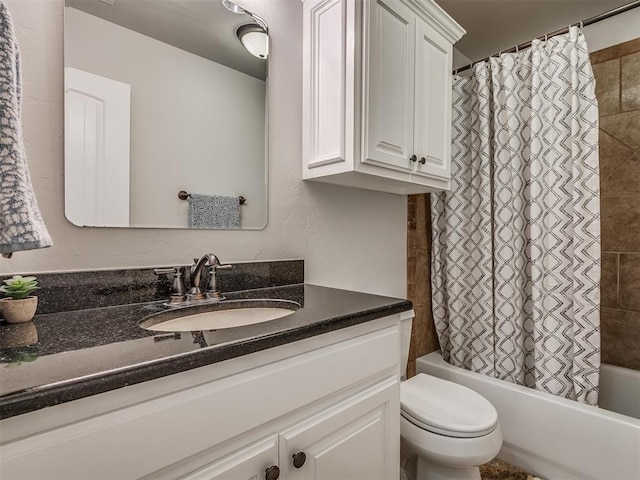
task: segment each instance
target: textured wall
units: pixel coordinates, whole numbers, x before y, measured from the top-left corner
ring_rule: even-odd
[[[596,93],[599,101],[600,125],[601,211],[602,219],[602,304],[601,317],[603,362],[640,370],[640,126],[640,38],[592,53],[591,58],[597,83]]]
[[[242,5],[266,19],[272,36],[272,53],[270,64],[270,107],[269,224],[263,231],[204,231],[77,228],[64,219],[63,202],[63,0],[4,0],[13,16],[23,56],[25,98],[23,120],[27,153],[36,191],[43,215],[54,241],[53,248],[17,254],[10,260],[0,260],[0,273],[54,271],[181,264],[197,255],[212,251],[228,262],[301,258],[306,259],[306,280],[311,283],[404,297],[406,290],[406,198],[394,195],[301,182],[302,4],[296,0],[245,0]]]

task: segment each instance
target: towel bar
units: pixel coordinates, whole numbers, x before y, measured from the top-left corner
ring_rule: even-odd
[[[187,192],[183,190],[182,190],[178,192],[178,198],[182,200],[186,200],[189,198],[190,194]],[[240,205],[244,205],[246,202],[246,198],[243,196],[238,196],[239,202]]]

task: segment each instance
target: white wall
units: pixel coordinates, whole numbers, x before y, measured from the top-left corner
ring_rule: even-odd
[[[463,67],[468,65],[472,63],[470,59],[456,48],[454,46],[453,53],[453,69],[455,69]]]
[[[187,202],[177,198],[177,191],[234,196],[242,195],[250,200],[241,209],[241,228],[263,228],[267,220],[265,171],[265,81],[258,79],[68,6],[65,10],[65,65],[131,85],[131,119],[130,222],[132,226],[164,226],[187,227]]]
[[[583,31],[590,51],[593,52],[640,37],[640,8],[636,8],[629,11],[585,27]],[[454,47],[453,64],[454,69],[468,65],[472,63],[471,59]],[[507,45],[514,45],[518,42],[515,36],[512,40],[506,39]],[[537,35],[544,35],[545,32],[541,32]],[[496,54],[499,52],[492,52]]]
[[[17,253],[12,260],[0,259],[0,273],[149,266],[188,263],[194,256],[213,251],[225,262],[301,258],[306,260],[306,280],[311,283],[404,297],[406,290],[406,197],[302,182],[301,177],[301,50],[302,6],[300,0],[243,0],[243,6],[265,18],[269,25],[272,42],[269,107],[270,111],[269,224],[263,231],[209,231],[75,228],[64,218],[63,201],[63,0],[4,0],[13,16],[21,46],[24,77],[23,119],[26,147],[34,184],[43,215],[54,241],[54,246],[48,249]]]
[[[640,8],[636,8],[627,12],[615,16],[597,23],[584,27],[584,33],[590,52],[596,51],[640,37]]]

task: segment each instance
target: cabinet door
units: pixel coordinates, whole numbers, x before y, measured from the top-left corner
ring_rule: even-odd
[[[433,177],[450,178],[451,126],[451,87],[452,45],[439,32],[418,18],[416,25],[417,34],[416,51],[416,77],[415,92],[416,96],[415,111],[415,153],[419,160],[416,164],[416,174]]]
[[[266,469],[277,465],[278,458],[277,451],[277,436],[274,435],[263,440],[250,445],[232,454],[214,462],[196,471],[181,478],[181,480],[260,480],[265,479]]]
[[[284,478],[294,480],[309,479],[326,480],[352,480],[397,479],[399,475],[399,384],[396,377],[376,385],[284,432],[280,436],[280,465]],[[293,465],[293,455],[303,453],[306,457],[304,464],[297,467]]]
[[[305,59],[303,66],[303,139],[304,177],[317,175],[317,171],[332,172],[342,169],[344,162],[353,163],[354,84],[355,80],[354,51],[354,28],[346,28],[355,22],[356,2],[345,0],[306,0],[303,4],[304,15],[303,44]]]
[[[365,110],[363,132],[365,136],[363,162],[403,171],[410,171],[413,165],[409,158],[413,155],[414,141],[413,136],[415,16],[408,7],[396,0],[376,0],[365,3],[369,44],[365,43],[365,49],[368,47],[365,78],[366,98],[363,106]]]

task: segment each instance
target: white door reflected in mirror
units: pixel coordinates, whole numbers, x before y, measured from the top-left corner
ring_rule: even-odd
[[[121,193],[129,191],[130,151],[130,85],[68,67],[65,70],[65,138],[65,201],[67,218],[77,226],[108,226],[129,227],[129,196]]]

